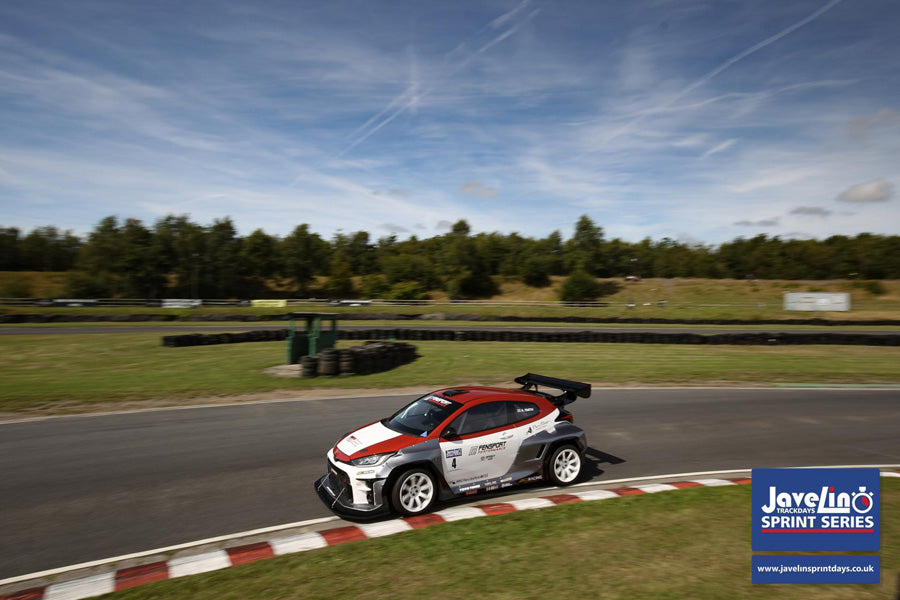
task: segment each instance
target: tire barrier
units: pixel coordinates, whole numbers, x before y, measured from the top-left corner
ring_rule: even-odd
[[[341,350],[327,349],[314,356],[301,357],[301,377],[305,378],[321,376],[325,377],[361,375],[387,371],[415,360],[418,356],[415,345],[402,342],[368,341],[363,345]]]
[[[629,343],[715,345],[841,345],[900,346],[900,334],[860,333],[749,332],[718,334],[641,332],[604,332],[592,331],[568,332],[505,330],[471,330],[392,328],[361,330],[338,330],[338,339],[349,340],[461,341],[579,343]],[[166,347],[183,347],[251,342],[282,341],[288,338],[288,329],[274,330],[257,330],[237,333],[191,334],[164,336],[161,343]],[[340,354],[345,351],[334,350],[319,356],[320,364],[312,368],[329,373],[346,372],[341,363],[347,365],[346,369],[357,368],[359,357],[355,354]]]
[[[287,340],[288,334],[288,329],[279,330],[258,330],[234,333],[198,334],[189,334],[165,336],[162,339],[162,345],[166,347],[183,347],[250,342],[279,341]]]
[[[505,322],[527,323],[531,322],[587,324],[632,324],[655,325],[665,324],[702,325],[802,325],[823,327],[834,326],[900,326],[900,320],[885,319],[875,320],[832,320],[816,318],[804,319],[779,319],[756,320],[734,319],[678,319],[656,318],[582,317],[576,316],[552,317],[526,317],[444,313],[422,314],[378,313],[344,313],[339,316],[340,321],[375,320],[404,321],[438,321]],[[236,314],[226,315],[200,314],[196,315],[150,314],[99,315],[83,314],[0,314],[0,324],[82,322],[241,322],[290,321],[290,313],[259,315]]]
[[[727,345],[841,345],[900,346],[900,334],[893,334],[794,332],[749,332],[718,334],[639,332],[609,332],[587,331],[574,332],[485,330],[472,330],[388,328],[361,330],[338,330],[338,340],[373,340],[456,341],[524,342],[577,343],[627,343],[660,344]]]

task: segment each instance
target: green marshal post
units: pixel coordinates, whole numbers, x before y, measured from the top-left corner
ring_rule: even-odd
[[[337,339],[337,314],[327,313],[302,313],[296,312],[290,314],[290,318],[287,341],[287,363],[292,364],[297,364],[303,356],[316,354],[323,349],[334,347]],[[304,331],[297,331],[297,321],[306,323]],[[330,330],[323,330],[322,321],[330,321],[331,325]]]

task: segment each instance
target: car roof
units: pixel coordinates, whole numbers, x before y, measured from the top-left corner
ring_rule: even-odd
[[[492,401],[505,400],[514,401],[518,400],[531,402],[545,400],[542,396],[521,390],[476,386],[463,386],[461,387],[450,387],[435,391],[434,393],[465,405],[468,404],[478,403],[482,401]]]

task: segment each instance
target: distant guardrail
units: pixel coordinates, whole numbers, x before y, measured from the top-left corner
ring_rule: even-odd
[[[588,308],[629,308],[652,307],[674,309],[692,308],[699,309],[710,309],[783,310],[781,299],[770,302],[734,302],[730,303],[686,302],[663,300],[648,302],[619,301],[569,302],[550,300],[530,301],[524,300],[409,300],[367,299],[329,299],[319,298],[285,299],[135,299],[109,298],[86,299],[70,298],[0,298],[0,306],[26,306],[64,308],[69,307],[141,307],[164,308],[213,307],[276,307],[313,307],[317,309],[326,306],[335,308],[350,307],[424,307],[461,306],[506,308],[563,307],[571,309]],[[881,306],[871,306],[865,301],[856,301],[855,310],[867,310]]]
[[[592,301],[588,302],[568,302],[549,300],[534,301],[520,300],[401,300],[375,299],[326,299],[316,298],[294,299],[131,299],[111,298],[85,299],[62,298],[0,298],[0,305],[13,306],[58,307],[153,307],[176,308],[228,306],[291,307],[311,305],[326,305],[334,307],[405,306],[436,306],[531,307],[552,307],[587,308],[653,306],[716,308],[721,307],[735,307],[759,309],[768,307],[781,308],[779,303],[768,304],[764,303],[675,303],[664,300],[637,303],[627,302]]]

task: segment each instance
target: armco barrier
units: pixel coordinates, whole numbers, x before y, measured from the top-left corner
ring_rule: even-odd
[[[900,346],[900,334],[851,333],[753,332],[714,334],[642,332],[604,332],[592,331],[568,332],[546,332],[495,330],[472,330],[392,328],[379,328],[363,330],[338,330],[338,339],[349,340],[467,341],[514,342],[674,344],[697,345],[839,345]],[[288,329],[276,330],[259,330],[237,333],[191,334],[163,336],[162,345],[168,347],[178,347],[264,341],[279,341],[287,338]]]

